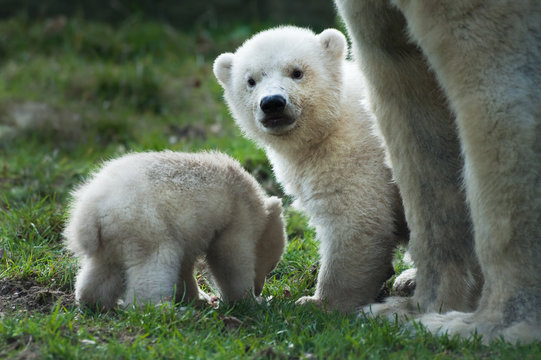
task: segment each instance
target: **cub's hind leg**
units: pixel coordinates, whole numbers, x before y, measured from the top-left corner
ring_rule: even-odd
[[[82,258],[82,265],[76,278],[75,289],[75,294],[76,300],[83,304],[91,306],[97,306],[104,309],[111,309],[115,307],[119,298],[123,294],[124,288],[123,269],[120,264],[111,261],[100,257],[93,257],[89,258]]]

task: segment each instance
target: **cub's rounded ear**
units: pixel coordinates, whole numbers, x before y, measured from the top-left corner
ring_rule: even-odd
[[[231,76],[231,71],[234,57],[234,53],[224,53],[219,55],[214,62],[213,69],[215,76],[222,87],[227,86]]]
[[[326,52],[327,50],[333,58],[344,58],[346,54],[347,48],[347,42],[345,36],[339,31],[335,29],[326,29],[317,36],[318,39]]]

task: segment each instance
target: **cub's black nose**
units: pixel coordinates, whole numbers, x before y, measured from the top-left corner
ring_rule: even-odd
[[[286,100],[283,96],[279,95],[269,95],[271,96],[266,96],[261,100],[260,105],[261,110],[266,114],[272,114],[281,113],[285,108],[286,104]]]

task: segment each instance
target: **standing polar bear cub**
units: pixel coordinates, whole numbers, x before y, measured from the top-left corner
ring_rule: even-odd
[[[404,223],[400,197],[391,177],[391,170],[386,165],[382,141],[374,134],[371,115],[362,104],[364,79],[354,64],[346,60],[347,44],[345,37],[338,30],[328,29],[317,35],[310,30],[293,27],[280,27],[259,33],[247,41],[234,53],[221,54],[214,62],[214,73],[225,91],[225,98],[236,122],[246,135],[265,148],[277,178],[287,192],[296,198],[295,205],[307,213],[320,241],[321,264],[314,296],[300,298],[299,303],[326,304],[328,308],[349,311],[374,300],[383,283],[392,273],[392,251],[399,239],[399,231],[404,235],[407,229]]]
[[[185,154],[168,151],[130,154],[109,162],[86,183],[75,191],[68,224],[64,232],[68,248],[80,258],[81,269],[77,275],[75,287],[76,299],[84,304],[101,306],[106,309],[113,308],[122,297],[125,304],[151,302],[156,303],[173,296],[176,288],[176,300],[195,301],[205,295],[199,291],[193,272],[196,258],[205,254],[211,271],[224,299],[228,301],[240,300],[253,290],[257,296],[262,290],[266,275],[275,267],[284,249],[286,236],[283,222],[281,201],[275,197],[267,197],[254,178],[243,169],[240,164],[224,154],[214,153]]]

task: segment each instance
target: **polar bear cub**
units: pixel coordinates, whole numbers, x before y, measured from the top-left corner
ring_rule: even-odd
[[[257,296],[262,290],[266,275],[275,267],[283,252],[286,238],[283,221],[281,200],[275,197],[267,197],[254,178],[243,169],[238,162],[221,153],[209,152],[193,154],[165,151],[130,154],[106,163],[89,181],[74,191],[68,222],[64,234],[67,247],[79,257],[81,268],[77,275],[75,287],[76,298],[80,303],[100,306],[106,309],[113,308],[122,297],[125,304],[150,302],[156,303],[176,295],[176,300],[188,301],[201,299],[203,295],[194,278],[194,261],[204,254],[224,301],[236,301],[248,295],[253,290]]]
[[[315,295],[301,298],[300,303],[326,304],[327,308],[350,311],[375,299],[382,284],[392,273],[392,257],[393,249],[402,236],[408,236],[400,196],[392,180],[390,167],[386,165],[384,145],[374,131],[372,115],[361,100],[365,97],[363,76],[354,64],[346,59],[347,43],[343,34],[333,28],[316,35],[310,30],[287,26],[261,32],[245,42],[235,53],[224,53],[215,60],[214,73],[225,92],[225,98],[236,122],[246,135],[265,149],[277,177],[287,193],[297,198],[295,204],[308,215],[319,239],[321,260]]]

